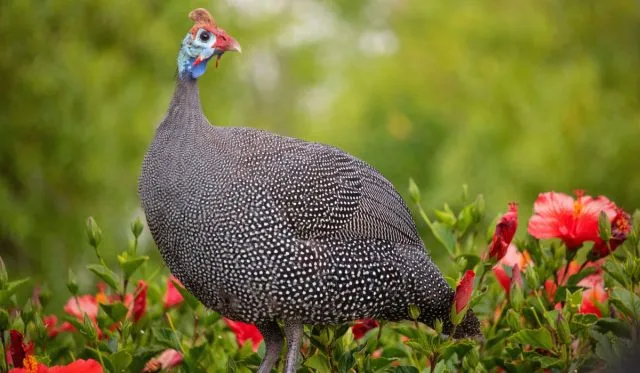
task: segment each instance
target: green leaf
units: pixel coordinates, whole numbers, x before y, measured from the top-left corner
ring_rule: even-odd
[[[602,267],[607,273],[621,285],[623,286],[627,286],[628,284],[628,280],[627,276],[618,269],[611,261],[606,261]]]
[[[303,365],[310,368],[314,369],[318,372],[328,372],[332,371],[327,358],[319,352],[315,352],[317,353],[304,361]]]
[[[412,366],[398,366],[394,371],[394,373],[420,373],[418,369]]]
[[[473,348],[474,345],[475,344],[469,341],[463,340],[446,347],[442,353],[443,360],[448,360],[455,353],[458,357],[462,358],[464,356]]]
[[[444,207],[444,211],[435,209],[434,212],[436,219],[438,220],[442,223],[449,228],[453,228],[455,226],[457,219],[455,215],[448,205],[449,204],[445,204]]]
[[[142,256],[133,254],[133,255],[127,252],[123,252],[123,253],[117,256],[118,262],[123,271],[125,279],[129,279],[141,265],[145,263],[149,258],[148,256]]]
[[[576,333],[580,331],[590,327],[595,324],[598,319],[595,314],[578,314],[573,315],[571,319],[570,325],[570,329],[572,333]]]
[[[537,356],[533,358],[533,359],[541,364],[541,369],[545,369],[553,367],[560,366],[563,364],[563,360],[554,357],[548,356]]]
[[[20,287],[21,287],[31,280],[29,278],[25,278],[19,280],[8,282],[5,287],[0,293],[0,304],[4,304],[13,295],[18,291]]]
[[[395,361],[397,361],[397,359],[380,357],[381,358],[372,359],[370,360],[371,368],[374,371],[378,371],[390,365]]]
[[[596,268],[594,267],[586,267],[578,273],[569,277],[566,284],[569,286],[575,286],[583,279],[596,272]]]
[[[125,305],[120,302],[113,302],[115,303],[108,304],[100,303],[100,306],[107,315],[115,322],[121,321],[128,313],[128,309]]]
[[[166,328],[155,327],[152,328],[152,332],[156,339],[156,341],[160,344],[173,349],[180,350],[177,337],[175,333],[170,329]]]
[[[640,296],[626,289],[617,287],[613,289],[612,295],[609,300],[626,315],[634,319],[634,320],[638,320],[640,313]]]
[[[434,222],[430,224],[430,228],[434,236],[445,248],[451,256],[454,256],[456,244],[456,240],[455,235],[451,229],[443,224],[439,222]]]
[[[408,357],[409,356],[406,350],[404,349],[399,348],[395,347],[387,347],[389,348],[385,348],[382,352],[382,357],[391,359],[404,358]]]
[[[602,334],[606,334],[607,332],[611,332],[615,335],[622,338],[631,339],[631,328],[630,324],[619,319],[611,318],[601,318],[596,320],[596,330]]]
[[[530,345],[535,348],[540,348],[551,351],[554,347],[552,337],[550,333],[547,329],[541,328],[536,329],[525,329],[517,332],[508,339],[511,341],[525,345]]]
[[[180,284],[174,281],[173,282],[175,287],[182,296],[188,305],[190,309],[195,310],[196,310],[198,306],[200,303],[196,297],[187,290]]]
[[[598,357],[603,360],[610,362],[617,361],[618,359],[613,346],[610,340],[606,335],[599,333],[594,330],[591,330],[590,333],[594,340],[597,342],[595,352]]]
[[[118,373],[126,370],[132,361],[132,357],[130,353],[124,350],[120,350],[110,356],[111,363],[113,367],[113,372]]]
[[[119,287],[118,286],[118,282],[116,274],[108,268],[103,265],[99,264],[92,264],[87,266],[88,269],[110,286],[114,290],[118,291]]]
[[[443,373],[448,372],[448,370],[444,360],[440,360],[433,369],[432,373]]]
[[[356,363],[352,351],[348,351],[344,352],[339,360],[338,365],[338,371],[341,373],[348,373],[355,364]]]
[[[471,270],[475,268],[475,267],[481,260],[480,256],[473,254],[462,254],[464,255],[459,255],[456,259],[456,261],[459,257],[464,259],[466,264],[463,270],[463,272],[467,270]]]

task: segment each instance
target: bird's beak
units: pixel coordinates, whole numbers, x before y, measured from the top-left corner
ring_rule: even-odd
[[[242,51],[240,44],[234,39],[231,39],[231,41],[229,44],[227,51],[232,51],[236,52],[241,53]]]

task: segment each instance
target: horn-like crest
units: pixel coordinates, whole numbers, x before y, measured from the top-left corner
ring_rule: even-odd
[[[202,8],[198,8],[193,10],[189,13],[189,18],[195,23],[190,32],[194,39],[199,28],[203,28],[209,31],[213,31],[217,28],[216,24],[211,15],[206,9]]]
[[[206,25],[207,26],[215,27],[216,25],[214,20],[210,13],[206,9],[202,8],[198,8],[193,10],[189,13],[189,18],[194,21],[195,25],[201,27]]]

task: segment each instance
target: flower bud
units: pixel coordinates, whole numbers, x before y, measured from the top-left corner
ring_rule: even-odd
[[[537,272],[535,268],[531,268],[525,272],[525,280],[528,288],[531,289],[537,289],[540,287],[540,283],[539,278]]]
[[[77,283],[77,281],[75,275],[71,269],[69,269],[68,272],[68,276],[67,287],[71,294],[75,296],[78,294],[79,287]]]
[[[514,331],[520,330],[522,328],[519,314],[512,309],[508,309],[505,318],[505,320],[510,329]]]
[[[563,318],[562,313],[558,313],[558,316],[556,320],[556,329],[558,336],[560,340],[563,344],[567,345],[571,344],[572,341],[570,329],[567,321]]]
[[[438,335],[442,334],[444,325],[443,321],[439,319],[436,319],[434,322],[434,329],[437,333]]]
[[[134,237],[138,238],[141,234],[144,228],[144,226],[140,218],[138,216],[131,224],[131,231],[134,236]]]
[[[411,178],[409,181],[409,193],[412,198],[414,202],[414,203],[419,204],[421,200],[421,194],[419,188],[413,179]]]
[[[29,324],[29,322],[33,320],[34,316],[34,312],[32,302],[30,299],[25,305],[22,310],[21,313],[22,320],[23,320],[25,324]]]
[[[9,315],[7,311],[5,309],[1,308],[0,309],[0,331],[3,331],[8,329],[9,325]]]
[[[510,296],[510,303],[512,308],[517,312],[521,312],[524,302],[524,297],[523,290],[521,286],[516,283],[518,282],[513,281],[512,284],[509,296]]]
[[[608,242],[611,238],[611,223],[605,211],[601,211],[599,215],[598,221],[599,235],[601,239],[605,242]]]
[[[89,243],[96,251],[102,239],[102,234],[101,230],[93,217],[88,217],[86,225],[86,231]]]
[[[96,341],[98,337],[97,331],[96,329],[97,327],[85,312],[83,320],[83,324],[81,326],[81,330],[80,330],[88,339],[92,341]]]
[[[0,257],[0,289],[3,289],[8,282],[8,274],[4,263],[2,259],[2,257]]]
[[[421,313],[421,311],[419,307],[415,305],[411,304],[410,306],[409,304],[409,313],[410,319],[416,321],[418,320]]]

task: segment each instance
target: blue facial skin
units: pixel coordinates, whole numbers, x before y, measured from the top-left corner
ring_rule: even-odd
[[[196,79],[204,74],[209,61],[216,53],[216,49],[212,47],[215,43],[216,40],[214,35],[210,33],[210,38],[206,43],[199,40],[200,33],[207,32],[206,30],[199,30],[194,39],[190,33],[187,33],[181,44],[181,48],[177,60],[179,76],[183,79],[186,77]],[[201,62],[197,65],[194,66],[194,63],[198,57],[200,55]]]

